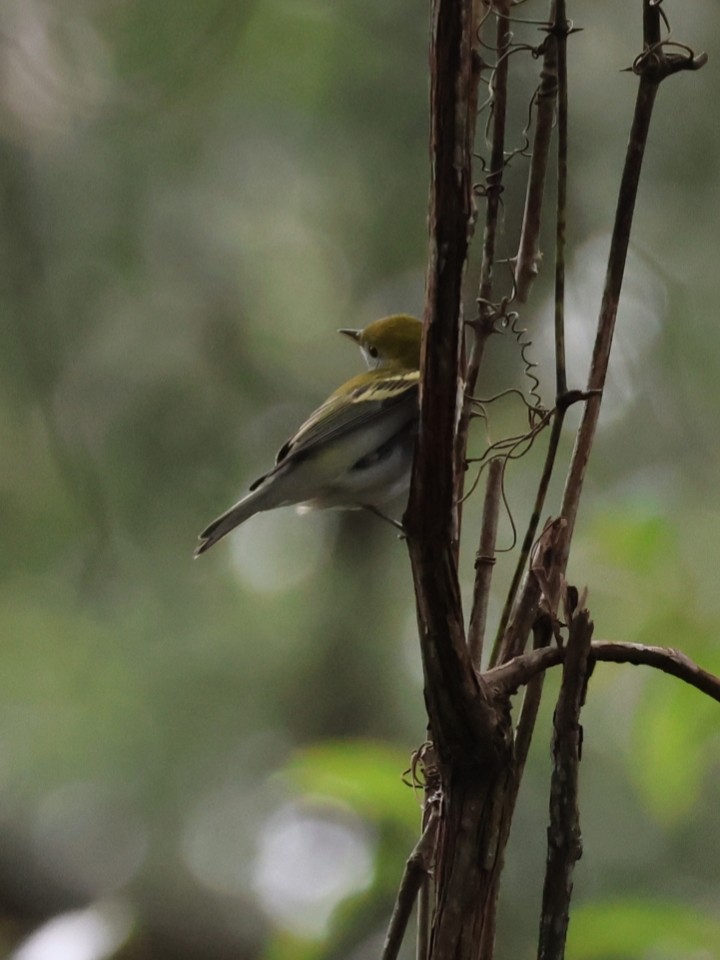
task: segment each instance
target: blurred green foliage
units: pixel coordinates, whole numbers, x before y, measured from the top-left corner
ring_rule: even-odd
[[[293,427],[361,361],[334,332],[392,312],[422,310],[427,182],[427,10],[405,2],[227,0],[7,0],[0,12],[0,244],[3,282],[0,291],[0,499],[5,547],[0,556],[0,812],[0,954],[4,957],[52,916],[64,921],[66,960],[104,931],[93,956],[364,960],[378,955],[396,886],[417,830],[418,804],[401,776],[425,734],[421,676],[406,551],[386,524],[350,513],[298,518],[291,510],[258,517],[197,564],[190,561],[197,532],[262,472]],[[720,216],[716,71],[709,68],[663,87],[644,174],[611,380],[569,577],[588,586],[597,637],[674,645],[717,672],[717,548],[720,538],[716,423],[720,353],[714,230]],[[595,671],[586,712],[582,802],[586,854],[576,872],[571,957],[715,956],[720,776],[715,705],[663,675],[607,665]],[[568,312],[571,386],[582,386],[635,84],[623,69],[638,52],[640,4],[577,2],[568,13],[585,30],[571,39],[571,188]],[[532,955],[544,859],[551,711],[556,679],[551,677],[509,852],[499,932],[499,957]],[[706,49],[720,26],[713,0],[667,3],[676,38]],[[553,387],[547,347],[548,277],[546,269],[521,320],[531,330],[546,402]],[[496,338],[481,394],[526,382],[512,338]],[[538,63],[520,55],[513,60],[511,136],[519,140]],[[508,495],[518,525],[526,518],[541,451],[535,449],[509,474]],[[526,170],[517,157],[506,181],[506,248],[513,254]],[[463,586],[469,594],[479,495],[468,506]],[[492,439],[522,423],[522,412],[508,403],[492,411]],[[496,616],[513,566],[512,553],[497,564]],[[522,11],[541,19],[545,6],[533,0]],[[537,43],[536,27],[517,26],[519,36]],[[60,926],[45,931],[56,952]]]
[[[720,939],[720,924],[716,920],[670,901],[654,900],[639,900],[628,897],[624,900],[600,901],[580,908],[574,917],[568,948],[569,954],[578,960],[610,960],[640,957],[659,957],[676,960],[690,956],[712,956]]]

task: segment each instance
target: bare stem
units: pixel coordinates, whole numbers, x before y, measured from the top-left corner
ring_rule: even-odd
[[[478,960],[494,960],[494,939],[500,882],[504,863],[504,854],[511,827],[521,782],[531,742],[541,698],[544,681],[544,672],[540,672],[528,682],[516,730],[512,764],[504,794],[503,806],[499,817],[497,852],[491,871],[491,895],[487,897],[486,918],[481,938]],[[547,646],[552,640],[552,623],[549,617],[537,619],[533,628],[535,649]]]
[[[567,391],[564,316],[565,290],[565,259],[566,237],[567,199],[568,104],[567,61],[567,39],[569,27],[566,17],[566,0],[555,0],[554,18],[551,29],[557,49],[558,121],[557,186],[555,255],[555,323],[556,398],[562,398]]]
[[[496,458],[489,462],[479,547],[475,562],[476,574],[474,584],[473,601],[468,631],[468,644],[475,669],[480,669],[487,616],[490,589],[495,563],[495,553],[500,505],[502,499],[503,461]]]
[[[473,669],[465,639],[455,551],[455,519],[454,446],[458,388],[459,324],[464,272],[472,210],[472,137],[476,119],[469,115],[474,98],[469,95],[472,66],[474,14],[472,0],[435,0],[431,60],[431,150],[432,168],[429,223],[430,232],[423,345],[421,363],[420,422],[408,508],[404,519],[416,593],[421,650],[425,675],[425,693],[432,736],[440,756],[447,760],[456,754],[475,756],[492,749],[497,715]]]
[[[405,935],[412,910],[423,880],[427,875],[431,865],[437,838],[439,817],[437,811],[433,810],[430,815],[425,829],[406,862],[382,951],[381,960],[395,960],[398,956]]]
[[[579,722],[580,709],[584,702],[588,675],[588,661],[593,625],[586,610],[581,610],[573,617],[563,669],[563,678],[554,715],[553,764],[550,799],[550,824],[548,830],[548,847],[537,960],[563,960],[567,933],[574,867],[582,852],[578,800],[578,787],[582,734]]]
[[[463,385],[463,398],[455,441],[455,494],[458,507],[458,525],[459,529],[465,476],[465,462],[472,408],[472,399],[486,344],[494,329],[495,311],[490,305],[493,294],[493,277],[505,158],[505,134],[507,107],[508,53],[512,37],[509,18],[510,0],[497,0],[494,6],[497,12],[495,44],[498,60],[492,76],[492,124],[490,162],[484,190],[486,201],[479,292],[479,310],[477,319],[470,325],[472,332]]]
[[[430,954],[430,943],[433,917],[432,912],[432,878],[427,874],[422,878],[418,898],[416,954],[416,960],[429,960]]]
[[[556,459],[564,418],[564,408],[559,408],[554,417],[544,464],[534,502],[533,509],[523,540],[498,628],[490,660],[491,667],[518,654],[525,647],[525,642],[531,628],[535,602],[537,598],[537,590],[531,577],[526,582],[525,594],[531,591],[532,595],[525,595],[522,602],[516,605],[516,600],[523,576],[526,572],[529,558],[537,533]]]
[[[539,246],[539,240],[546,175],[558,87],[558,40],[551,28],[543,44],[543,59],[536,99],[536,114],[532,150],[521,233],[515,267],[515,295],[520,304],[526,302],[532,285],[539,272],[542,256]],[[557,16],[557,0],[551,0],[549,21],[552,26]]]

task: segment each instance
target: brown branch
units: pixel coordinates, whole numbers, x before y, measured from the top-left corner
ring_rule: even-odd
[[[555,414],[542,471],[531,515],[518,558],[499,624],[489,664],[493,666],[519,654],[524,647],[535,613],[539,592],[535,579],[526,568],[537,532],[557,455],[564,418],[564,409],[560,408]],[[519,592],[525,574],[527,579]]]
[[[558,41],[554,33],[550,32],[543,44],[543,59],[536,99],[536,116],[531,158],[521,232],[515,267],[515,295],[520,304],[526,302],[532,285],[539,272],[539,267],[542,257],[539,247],[539,239],[547,166],[558,87]],[[550,23],[557,17],[557,0],[551,0]]]
[[[420,420],[408,508],[404,520],[415,588],[428,717],[442,781],[442,809],[435,867],[430,952],[433,960],[472,960],[484,921],[484,909],[489,890],[487,862],[497,838],[496,824],[506,763],[499,762],[509,750],[510,719],[505,697],[491,697],[485,681],[475,673],[465,640],[456,559],[457,514],[455,497],[454,444],[459,378],[460,341],[459,326],[464,270],[473,213],[471,164],[475,98],[468,90],[473,76],[474,6],[473,0],[434,0],[431,52],[431,149],[432,169],[429,210],[429,251],[421,367]]]
[[[556,395],[558,404],[567,392],[564,316],[565,296],[565,260],[566,240],[568,157],[568,93],[567,70],[567,39],[570,29],[566,14],[566,0],[554,0],[554,15],[551,27],[551,34],[555,40],[556,48],[558,93],[557,97],[558,123],[557,179],[555,258],[555,316],[554,321],[555,339]]]
[[[565,0],[551,0],[550,33],[548,37],[541,87],[542,103],[539,98],[535,145],[533,149],[533,165],[535,161],[535,148],[545,152],[545,158],[540,161],[535,183],[531,170],[525,212],[530,216],[529,233],[524,242],[537,248],[537,233],[532,240],[533,222],[536,217],[538,233],[553,107],[557,98],[558,131],[555,272],[555,316],[554,320],[556,385],[556,408],[546,456],[533,507],[499,625],[490,664],[501,662],[518,653],[524,648],[531,625],[534,605],[527,596],[521,608],[528,613],[522,618],[515,617],[509,630],[513,609],[536,535],[555,463],[566,411],[574,400],[567,390],[564,320],[565,278],[565,247],[567,200],[568,99],[567,86],[567,39],[570,29],[566,16]],[[526,270],[527,262],[521,266],[519,253],[516,275],[517,284],[519,272]],[[545,136],[538,137],[541,124],[549,126]],[[529,276],[525,275],[526,291],[529,286]],[[528,204],[532,206],[532,213],[528,214]]]
[[[457,415],[459,328],[463,278],[472,213],[472,158],[475,121],[469,89],[472,77],[473,7],[471,0],[435,0],[431,52],[431,151],[432,169],[429,222],[429,252],[421,368],[420,423],[408,508],[404,520],[414,580],[425,681],[425,697],[433,739],[442,760],[488,757],[498,749],[495,739],[498,718],[482,682],[473,669],[465,639],[454,545],[456,527],[453,447]]]
[[[504,862],[504,854],[509,836],[521,782],[532,739],[542,694],[545,673],[540,672],[528,682],[516,728],[512,766],[503,795],[503,808],[500,815],[498,831],[497,855],[491,869],[491,893],[486,902],[486,916],[477,960],[493,960],[498,895]],[[535,649],[546,647],[553,639],[552,621],[548,615],[537,619],[533,627]]]
[[[421,886],[431,868],[437,839],[439,816],[437,810],[433,809],[430,813],[426,827],[406,862],[381,954],[381,960],[394,960],[398,957],[415,901]]]
[[[499,216],[505,164],[505,131],[507,110],[508,54],[512,38],[511,26],[509,18],[510,0],[499,0],[493,5],[497,12],[495,45],[498,61],[492,75],[492,127],[489,168],[483,193],[486,201],[478,301],[479,305],[478,318],[469,325],[472,332],[462,391],[463,399],[455,441],[455,463],[456,497],[459,521],[461,515],[466,465],[465,461],[472,410],[472,400],[486,344],[493,331],[496,314],[490,303],[493,297],[493,281]]]
[[[515,764],[518,782],[520,781],[528,755],[542,694],[545,672],[542,671],[528,681],[515,734]],[[553,624],[549,615],[538,617],[533,627],[534,642],[533,647],[535,651],[547,649],[552,641],[553,637]]]
[[[422,878],[417,900],[417,927],[416,950],[416,960],[429,960],[430,954],[430,945],[433,916],[433,880],[429,874]]]
[[[512,38],[511,24],[509,17],[511,0],[496,0],[493,5],[497,19],[496,40],[497,64],[493,73],[492,120],[492,137],[489,172],[486,179],[485,190],[487,201],[478,298],[482,309],[483,304],[487,305],[493,298],[495,255],[505,159],[505,138],[509,58],[508,54]]]
[[[720,678],[701,668],[681,651],[673,648],[621,642],[600,641],[592,643],[590,656],[596,661],[650,666],[684,681],[720,703]],[[553,647],[526,653],[486,672],[483,676],[491,686],[508,694],[514,693],[538,674],[563,662],[566,654],[565,648]]]
[[[422,768],[423,795],[422,830],[426,830],[431,819],[441,812],[442,786],[441,775],[434,746],[431,740],[427,739],[416,754],[414,762]],[[417,901],[416,924],[417,935],[416,940],[416,960],[429,960],[431,935],[434,915],[434,874],[432,870],[434,863],[434,858],[431,868],[421,880]],[[435,853],[437,846],[437,836],[436,838]],[[430,734],[429,728],[427,732],[429,738]]]
[[[579,716],[584,701],[589,672],[589,654],[593,625],[587,610],[583,609],[576,613],[571,624],[563,670],[563,678],[554,715],[553,758],[550,799],[550,824],[548,828],[548,847],[541,916],[538,960],[563,960],[567,933],[574,867],[582,852],[578,802],[578,785],[582,738]]]
[[[472,660],[476,670],[480,669],[487,616],[490,589],[495,563],[495,551],[499,513],[502,496],[503,470],[503,461],[496,458],[489,462],[479,547],[475,562],[476,575],[474,583],[473,600],[468,631],[468,644]]]

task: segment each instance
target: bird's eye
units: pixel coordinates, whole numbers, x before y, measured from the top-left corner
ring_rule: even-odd
[[[378,351],[377,347],[373,346],[369,346],[368,349],[368,353],[370,357],[374,359],[378,357]]]

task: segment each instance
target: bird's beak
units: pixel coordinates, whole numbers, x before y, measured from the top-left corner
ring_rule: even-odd
[[[348,337],[357,343],[360,339],[361,331],[353,329],[339,329],[338,332]]]

